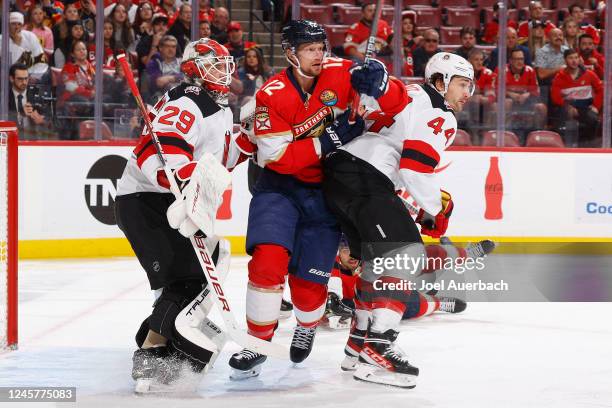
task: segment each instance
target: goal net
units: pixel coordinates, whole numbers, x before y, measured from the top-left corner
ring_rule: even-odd
[[[18,134],[14,123],[8,122],[0,122],[0,349],[13,348],[17,347],[17,146]]]

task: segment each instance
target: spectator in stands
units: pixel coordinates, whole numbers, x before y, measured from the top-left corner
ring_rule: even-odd
[[[471,50],[473,50],[476,44],[476,30],[472,27],[463,27],[460,31],[460,38],[462,46],[454,52],[467,60]]]
[[[498,16],[499,6],[497,2],[493,6],[493,16],[492,20],[486,23],[484,27],[482,37],[481,39],[484,44],[496,44],[498,36],[499,28],[499,21]],[[518,24],[513,20],[508,20],[507,23],[508,27],[516,29],[518,28]]]
[[[600,41],[598,30],[592,25],[588,22],[584,20],[584,10],[583,6],[578,3],[576,3],[569,6],[568,9],[570,15],[577,23],[582,33],[586,33],[592,36],[595,45],[599,45]]]
[[[142,36],[146,34],[151,35],[152,33],[153,7],[152,3],[147,0],[143,0],[138,6],[135,19],[133,25],[132,23],[132,28],[134,32],[136,41],[139,41]]]
[[[115,44],[118,49],[128,50],[135,40],[135,36],[131,26],[125,6],[118,2],[112,9],[109,16],[110,21],[113,23],[114,29]]]
[[[201,19],[199,23],[199,38],[207,38],[211,36],[211,25],[210,20],[205,19]]]
[[[161,13],[165,15],[168,19],[168,25],[171,26],[174,22],[178,15],[176,10],[178,9],[175,5],[175,0],[162,0],[158,3],[158,7],[155,11],[155,13]]]
[[[65,43],[69,40],[70,35],[69,22],[80,20],[80,15],[75,3],[68,3],[65,7],[63,15],[59,21],[53,26],[52,30],[54,37],[54,45],[56,49],[61,48],[68,51],[70,44]],[[53,66],[58,66],[53,61]]]
[[[154,55],[148,63],[146,69],[149,80],[149,89],[151,96],[150,100],[156,101],[161,95],[179,83],[182,79],[183,75],[180,69],[180,60],[177,56],[177,50],[178,42],[172,35],[166,35],[160,40],[159,47],[159,52]]]
[[[229,21],[229,13],[227,9],[222,7],[215,8],[214,18],[212,22],[211,29],[211,38],[215,40],[220,44],[224,44],[228,42],[227,28]]]
[[[529,51],[527,47],[518,44],[518,38],[517,31],[509,26],[506,32],[506,44],[507,50],[506,57],[506,61],[509,62],[511,51],[517,48],[523,50],[525,57],[526,55],[525,62],[526,65],[531,65],[532,63]],[[498,59],[499,47],[496,47],[491,53],[488,60],[487,67],[493,71],[497,68]]]
[[[562,27],[561,26],[564,36],[564,42],[567,47],[573,49],[578,49],[578,39],[580,34],[580,30],[576,21],[576,20],[571,17],[566,17],[563,22]]]
[[[523,133],[523,142],[527,133],[533,130],[545,128],[547,116],[547,107],[540,99],[540,90],[535,70],[531,67],[525,64],[525,53],[520,49],[514,49],[511,53],[510,62],[505,68],[506,93],[505,106],[506,112],[512,112],[511,118],[516,119],[517,115],[522,120],[511,120],[510,127],[514,132]],[[499,79],[500,75],[497,70],[494,75]],[[528,114],[531,120],[524,120]]]
[[[269,66],[265,64],[262,51],[257,46],[246,50],[245,58],[238,69],[238,77],[243,85],[242,93],[240,96],[238,104],[241,106],[248,102],[268,79],[273,75],[273,73]]]
[[[587,69],[593,70],[601,80],[604,76],[604,67],[605,61],[604,56],[595,49],[594,40],[590,35],[585,33],[580,36],[579,41],[579,49],[580,57],[582,58],[584,66]]]
[[[556,28],[549,32],[549,43],[537,51],[534,64],[540,84],[545,85],[549,85],[556,74],[565,68],[564,55],[564,51],[568,49],[563,40],[563,33],[560,29]]]
[[[150,60],[158,51],[158,47],[161,40],[166,34],[168,31],[168,17],[162,13],[156,13],[152,20],[153,29],[151,34],[146,34],[141,38],[136,47],[136,51],[140,62],[140,72],[144,69]]]
[[[57,68],[62,68],[65,64],[71,53],[72,44],[77,41],[82,41],[88,44],[89,35],[86,32],[83,24],[81,20],[75,20],[73,21],[68,21],[67,24],[69,28],[69,35],[64,41],[62,46],[57,48],[56,49],[53,55],[53,59]]]
[[[63,111],[64,115],[69,117],[65,124],[64,132],[60,132],[60,138],[78,139],[77,127],[77,123],[84,118],[90,118],[93,114],[95,91],[95,85],[94,81],[95,71],[93,65],[89,62],[86,44],[82,41],[76,41],[72,44],[71,51],[71,60],[65,64],[62,70],[62,75],[63,91],[58,98],[58,109]]]
[[[580,57],[577,51],[572,49],[564,50],[565,67],[556,74],[552,83],[551,92],[551,99],[555,109],[553,117],[556,127],[570,142],[565,144],[571,145],[572,135],[567,134],[569,121],[578,121],[578,141],[580,145],[585,145],[594,137],[601,123],[600,117],[603,101],[603,86],[601,81],[593,71],[585,69],[580,63]]]
[[[527,46],[529,50],[529,55],[532,61],[535,59],[536,52],[546,44],[546,38],[544,30],[544,23],[540,21],[534,21],[532,26],[529,31],[529,35],[527,43]]]
[[[134,23],[137,9],[137,5],[133,4],[132,0],[112,0],[108,6],[105,6],[104,12],[104,16],[107,17],[112,16],[112,14],[116,5],[122,5],[126,13],[128,24],[130,27]]]
[[[192,9],[190,5],[184,2],[179,8],[178,12],[178,16],[173,25],[171,25],[168,31],[168,35],[172,35],[176,38],[178,43],[177,50],[177,56],[181,58],[186,45],[190,42],[191,34],[191,27]]]
[[[518,28],[518,37],[524,39],[528,37],[530,29],[535,21],[543,21],[545,26],[544,28],[546,36],[552,29],[557,28],[552,22],[548,20],[544,21],[543,9],[543,4],[539,1],[531,1],[529,5],[529,20],[520,22]]]
[[[475,89],[473,96],[469,100],[463,112],[459,114],[458,119],[461,122],[459,127],[468,130],[472,134],[476,134],[478,129],[481,125],[486,124],[490,114],[492,105],[495,100],[494,89],[494,76],[492,71],[484,66],[485,54],[483,50],[475,48],[470,51],[468,56],[468,60],[472,65],[474,69]]]
[[[442,51],[438,48],[439,42],[439,35],[435,29],[429,29],[424,32],[422,46],[418,47],[413,53],[414,71],[414,75],[423,77],[424,75],[425,67],[430,58],[435,54]]]
[[[127,84],[124,72],[122,66],[115,60],[113,64],[114,68],[112,74],[104,73],[103,88],[104,88],[103,99],[104,117],[110,117],[114,118],[115,114],[114,110],[118,108],[128,108],[133,99],[129,86]]]
[[[50,28],[44,25],[44,21],[45,13],[41,5],[35,4],[29,9],[27,16],[27,24],[26,29],[34,33],[39,40],[45,54],[47,61],[49,61],[54,51],[53,33]]]
[[[413,59],[413,52],[421,45],[423,38],[422,36],[417,34],[415,21],[416,17],[416,12],[407,10],[402,13],[402,40],[403,62],[402,76],[414,76]]]
[[[373,21],[376,5],[371,2],[365,2],[362,6],[362,16],[359,22],[355,23],[349,27],[345,36],[344,51],[347,57],[356,61],[363,61],[365,55],[366,47],[370,33],[370,29]],[[386,20],[380,19],[376,35],[375,52],[376,56],[387,56],[391,54],[391,50],[389,46],[393,32]]]
[[[228,36],[229,41],[225,45],[229,52],[234,58],[237,63],[239,59],[245,56],[245,50],[258,46],[255,42],[248,41],[244,41],[243,36],[243,32],[240,23],[237,21],[233,21],[228,24],[227,28]]]
[[[27,68],[24,64],[13,64],[9,70],[9,79],[11,86],[8,103],[9,115],[9,120],[16,122],[20,132],[20,138],[24,139],[28,139],[32,136],[36,136],[38,128],[46,123],[45,116],[35,108],[31,102],[28,87],[29,74]]]
[[[199,0],[199,21],[208,20],[206,21],[211,22],[213,20],[214,16],[214,10],[211,6],[211,4],[210,0]],[[205,37],[201,37],[199,38],[203,38]]]
[[[11,64],[25,64],[31,77],[36,80],[41,80],[43,76],[47,73],[49,67],[47,63],[46,56],[38,38],[34,33],[23,29],[24,25],[24,15],[19,12],[11,12],[9,16],[9,48],[11,60],[10,61]]]
[[[92,0],[79,0],[80,6],[80,19],[82,20],[85,30],[89,33],[95,33],[96,8],[95,2]]]
[[[112,66],[111,61],[115,58],[115,54],[119,51],[116,47],[116,43],[114,35],[114,26],[110,20],[111,19],[106,18],[104,22],[103,29],[104,52],[103,63],[104,66]],[[89,60],[95,67],[96,51],[95,42],[88,44]]]

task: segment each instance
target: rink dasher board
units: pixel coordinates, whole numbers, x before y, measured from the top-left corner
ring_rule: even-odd
[[[534,151],[448,151],[437,168],[441,186],[452,194],[455,204],[448,235],[473,240],[482,237],[493,237],[500,241],[539,242],[612,242],[612,154],[608,151]],[[112,256],[130,255],[132,250],[115,223],[113,213],[116,184],[133,149],[131,143],[111,143],[81,142],[70,144],[49,142],[44,144],[24,143],[19,148],[19,241],[21,258]],[[234,253],[243,253],[250,197],[247,186],[247,163],[234,170],[229,209],[225,207],[225,218],[217,221],[217,230],[232,241]],[[497,157],[503,190],[501,209],[503,218],[494,220],[485,219],[485,186],[491,163],[491,157]]]

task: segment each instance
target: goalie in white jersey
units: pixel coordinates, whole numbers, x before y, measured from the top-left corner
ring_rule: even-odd
[[[414,388],[419,370],[410,364],[403,352],[393,345],[398,335],[396,329],[401,320],[410,291],[394,289],[415,280],[421,270],[410,269],[411,265],[396,260],[425,257],[421,233],[438,238],[445,233],[453,207],[450,194],[441,189],[434,171],[445,149],[452,144],[457,128],[455,113],[461,111],[474,90],[474,75],[472,65],[458,55],[443,52],[433,55],[425,69],[426,84],[407,86],[404,96],[393,109],[368,111],[365,116],[368,132],[330,154],[325,161],[324,192],[328,205],[337,217],[348,240],[352,257],[363,260],[363,269],[357,284],[355,316],[342,368],[346,370],[356,369],[354,375],[356,379],[408,388]],[[396,192],[405,187],[421,208],[415,224]],[[422,224],[420,233],[416,224]],[[381,64],[374,60],[369,63]]]
[[[175,362],[186,361],[195,371],[200,372],[213,362],[223,345],[223,335],[205,317],[211,301],[203,290],[205,278],[193,248],[188,238],[201,228],[181,200],[175,200],[150,135],[145,128],[119,182],[116,203],[116,218],[147,274],[151,287],[158,295],[150,316],[146,318],[136,336],[136,341],[139,348],[134,354],[132,375],[137,382],[137,391],[146,392],[151,382],[168,383],[175,379],[182,365]],[[227,169],[231,169],[246,157],[239,147],[240,141],[232,137],[233,115],[227,103],[230,81],[235,65],[227,49],[215,41],[204,38],[187,45],[180,67],[186,80],[161,97],[149,114],[155,132],[183,195],[195,186],[197,182],[190,183],[191,177],[200,174],[195,168],[206,162],[210,173],[214,169],[228,180]],[[228,242],[214,237],[213,231],[202,231],[208,236],[206,244],[213,258],[220,276],[227,272],[229,252]],[[209,223],[213,223],[223,190],[206,203]],[[181,310],[192,305],[198,310],[188,316],[199,315],[197,324],[180,322]]]

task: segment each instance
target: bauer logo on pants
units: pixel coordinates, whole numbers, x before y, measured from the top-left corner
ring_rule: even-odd
[[[122,156],[114,155],[109,155],[103,157],[96,161],[90,169],[85,180],[84,192],[86,204],[94,218],[100,222],[107,225],[115,225],[114,207],[118,181],[121,177],[128,160]]]

